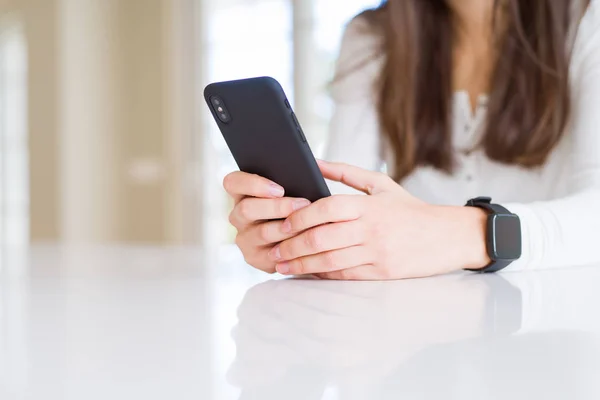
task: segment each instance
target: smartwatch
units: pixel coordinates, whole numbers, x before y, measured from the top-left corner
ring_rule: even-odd
[[[492,273],[497,272],[507,267],[513,262],[519,259],[522,254],[522,244],[521,223],[519,217],[500,205],[492,204],[492,199],[489,197],[478,197],[467,202],[466,207],[476,207],[485,210],[488,214],[486,232],[486,246],[488,255],[492,261],[489,265],[482,269],[470,270],[485,273]]]

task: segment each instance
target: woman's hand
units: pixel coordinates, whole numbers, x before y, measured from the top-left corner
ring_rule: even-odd
[[[326,178],[343,183],[369,195],[335,196],[323,199],[290,215],[285,222],[276,224],[273,229],[280,228],[280,237],[289,236],[267,254],[271,263],[277,263],[276,270],[284,275],[314,274],[322,278],[350,280],[379,280],[412,278],[430,276],[468,268],[473,269],[485,267],[490,261],[487,255],[485,244],[485,212],[476,208],[431,206],[412,196],[385,174],[366,171],[349,165],[320,162],[321,170]]]
[[[235,206],[229,217],[230,223],[239,231],[235,242],[241,250],[247,263],[258,269],[268,273],[274,273],[276,262],[270,259],[268,254],[275,244],[292,237],[292,234],[284,233],[281,227],[284,219],[288,217],[295,211],[302,209],[310,204],[309,200],[288,198],[284,198],[284,188],[260,176],[239,172],[235,172],[228,175],[224,180],[224,188],[234,200]]]

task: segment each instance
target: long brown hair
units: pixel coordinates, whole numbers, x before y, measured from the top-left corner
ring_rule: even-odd
[[[495,7],[500,7],[501,2],[507,19],[501,31],[495,28],[498,58],[491,79],[486,128],[478,147],[482,149],[490,159],[503,163],[533,168],[543,165],[563,136],[570,112],[569,68],[570,60],[569,34],[573,27],[572,2],[582,0],[495,0]],[[419,166],[430,166],[451,173],[455,164],[451,136],[453,37],[454,37],[453,15],[447,0],[390,0],[382,2],[381,6],[359,15],[368,21],[372,31],[381,37],[381,54],[386,57],[376,86],[380,126],[387,142],[395,154],[394,177],[399,181]]]

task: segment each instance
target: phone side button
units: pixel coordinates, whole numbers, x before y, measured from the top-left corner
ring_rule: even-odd
[[[292,112],[291,115],[294,122],[297,130],[300,136],[302,141],[305,142],[307,141],[306,138],[294,112]]]
[[[301,128],[299,127],[297,127],[297,130],[300,136],[301,140],[305,143],[307,142],[307,140]]]
[[[293,113],[292,111],[291,116],[296,126],[297,127],[301,126],[300,125],[298,120],[294,112]]]

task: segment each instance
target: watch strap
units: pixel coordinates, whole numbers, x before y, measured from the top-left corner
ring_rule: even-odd
[[[500,205],[492,203],[492,199],[489,197],[477,197],[479,198],[472,199],[468,201],[466,206],[482,208],[486,210],[491,214],[498,214],[513,215],[510,211],[504,207]]]
[[[514,214],[509,211],[509,210],[502,206],[497,204],[493,204],[491,197],[480,197],[469,200],[465,206],[471,207],[475,207],[483,209],[487,211],[490,215],[495,214],[510,215]],[[467,271],[477,272],[482,273],[495,273],[500,271],[504,269],[510,265],[514,261],[498,260],[493,261],[487,266],[482,269],[467,269]]]
[[[485,267],[482,269],[466,269],[466,271],[482,273],[495,273],[500,271],[508,267],[514,261],[508,261],[496,260],[498,261],[493,261]]]

